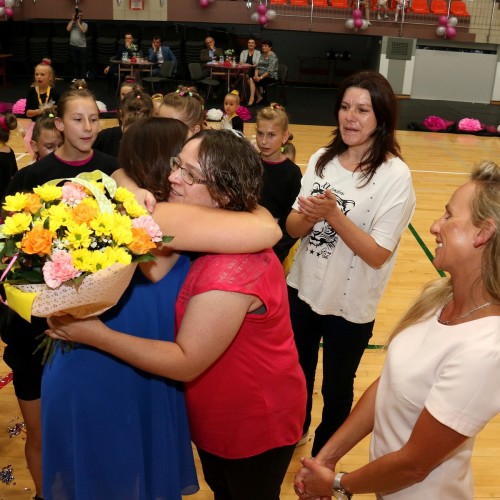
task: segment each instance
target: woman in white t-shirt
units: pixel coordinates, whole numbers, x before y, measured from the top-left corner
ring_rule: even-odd
[[[475,436],[500,410],[500,393],[498,389],[498,375],[500,371],[500,166],[487,161],[478,166],[467,183],[457,189],[446,206],[445,214],[430,227],[436,241],[434,265],[451,275],[430,283],[396,326],[390,339],[386,360],[381,377],[369,387],[346,421],[327,443],[314,459],[305,459],[295,481],[296,491],[302,499],[331,496],[333,487],[334,498],[350,498],[352,494],[378,492],[378,498],[394,500],[419,500],[423,498],[446,500],[473,500],[473,482],[470,462]],[[334,472],[337,463],[351,448],[372,431],[369,464],[348,473]]]
[[[400,238],[408,223],[415,207],[415,196],[409,169],[401,158],[399,145],[396,140],[397,101],[389,82],[378,72],[364,71],[347,78],[340,86],[335,111],[339,125],[330,144],[313,154],[303,178],[301,190],[285,225],[290,236],[302,238],[288,278],[291,317],[301,365],[305,373],[308,389],[308,401],[302,441],[306,441],[311,420],[312,396],[320,342],[323,341],[323,408],[322,421],[316,429],[312,451],[313,457],[349,415],[353,400],[354,378],[362,355],[372,334],[376,309],[392,271]]]

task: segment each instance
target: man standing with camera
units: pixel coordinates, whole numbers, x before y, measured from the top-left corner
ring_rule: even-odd
[[[75,13],[72,19],[69,21],[66,29],[70,34],[70,52],[74,67],[74,75],[75,79],[84,79],[86,71],[86,53],[87,47],[85,34],[88,29],[88,24],[83,21],[83,12],[77,7],[75,7]]]

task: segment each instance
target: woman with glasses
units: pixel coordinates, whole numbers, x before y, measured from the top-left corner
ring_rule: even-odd
[[[42,394],[44,499],[61,500],[123,500],[180,500],[182,496],[198,490],[186,413],[182,384],[165,378],[162,374],[150,374],[156,370],[138,366],[119,354],[108,354],[103,347],[82,345],[64,354],[58,351],[44,372]],[[158,208],[165,215],[164,234],[174,235],[178,248],[211,252],[255,251],[255,237],[263,248],[265,244],[260,225],[246,218],[256,215],[172,203],[162,204],[169,196],[169,176],[171,156],[179,154],[188,133],[187,126],[175,119],[147,118],[135,123],[125,132],[120,153],[120,163],[128,175],[142,187],[151,190],[159,201]],[[136,271],[130,285],[117,305],[102,315],[96,323],[127,334],[123,346],[140,342],[138,349],[146,356],[159,346],[173,344],[175,302],[190,265],[189,258],[164,245],[156,251],[156,261],[141,264]],[[204,186],[205,178],[188,169],[184,174],[186,186]],[[173,161],[174,169],[178,172],[178,161]]]
[[[176,318],[177,333],[175,342],[146,340],[119,332],[95,318],[81,321],[66,317],[51,319],[50,337],[85,343],[119,358],[141,370],[186,382],[186,399],[192,439],[198,449],[205,478],[216,498],[244,500],[280,500],[280,488],[296,444],[302,432],[306,394],[304,377],[298,361],[290,322],[286,287],[281,265],[272,249],[252,254],[203,254],[194,261],[177,299]],[[238,212],[249,212],[257,206],[262,184],[262,166],[257,152],[246,139],[228,130],[206,130],[192,137],[172,162],[169,201],[181,205],[192,204]]]

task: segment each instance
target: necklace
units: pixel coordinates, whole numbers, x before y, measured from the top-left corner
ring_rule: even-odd
[[[487,302],[483,304],[474,308],[468,312],[458,317],[451,320],[441,320],[439,317],[438,319],[439,324],[448,325],[451,323],[467,317],[471,315],[473,313],[479,310],[487,307],[491,305],[495,305],[498,303],[491,302]],[[442,308],[444,309],[449,302]]]
[[[43,104],[47,104],[49,100],[51,88],[50,86],[47,87],[46,94],[45,103],[42,103],[40,90],[38,86],[35,86],[40,109],[43,105]]]

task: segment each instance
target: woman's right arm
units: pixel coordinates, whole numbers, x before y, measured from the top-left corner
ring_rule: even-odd
[[[174,250],[184,250],[219,253],[252,253],[271,247],[281,239],[282,233],[274,218],[265,208],[260,206],[252,212],[237,212],[215,208],[211,208],[181,203],[163,203],[158,203],[153,213],[153,217],[161,229],[164,235],[170,235],[175,237],[166,245]]]

